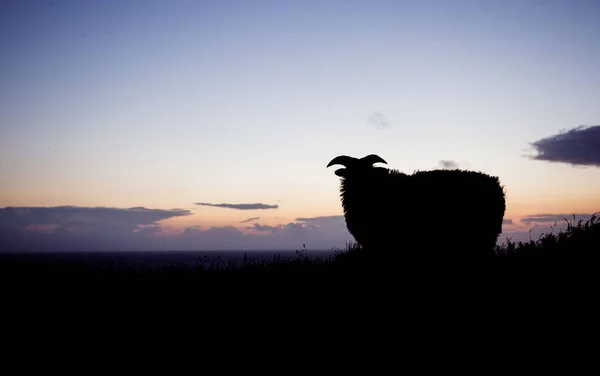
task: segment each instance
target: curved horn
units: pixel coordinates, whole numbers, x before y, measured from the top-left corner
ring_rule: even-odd
[[[347,167],[358,162],[358,159],[350,156],[343,155],[334,158],[328,163],[327,167],[338,164]]]
[[[361,162],[367,163],[370,165],[372,165],[379,162],[379,163],[383,163],[386,164],[388,163],[379,156],[375,154],[372,154],[361,158]]]

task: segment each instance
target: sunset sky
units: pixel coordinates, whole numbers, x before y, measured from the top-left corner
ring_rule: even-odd
[[[575,213],[585,219],[600,208],[600,2],[596,1],[486,1],[376,1],[261,1],[149,1],[13,1],[0,3],[0,250],[23,249],[279,249],[343,247],[351,238],[345,228],[339,196],[339,178],[326,165],[334,156],[378,154],[392,167],[407,172],[452,166],[477,170],[499,176],[507,194],[506,224],[501,238],[528,239],[531,228],[536,235]]]

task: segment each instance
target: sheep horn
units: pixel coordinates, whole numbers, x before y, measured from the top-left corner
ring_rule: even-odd
[[[350,156],[343,155],[341,156],[335,157],[335,158],[331,160],[327,166],[328,167],[338,164],[347,167],[351,165],[358,163],[358,159]]]
[[[366,163],[370,165],[372,165],[379,162],[380,163],[388,164],[387,163],[387,162],[379,156],[374,154],[372,154],[361,158],[361,162]]]

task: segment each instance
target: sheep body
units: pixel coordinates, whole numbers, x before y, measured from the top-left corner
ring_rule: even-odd
[[[359,159],[342,156],[341,163],[339,157],[328,164],[345,164],[346,168],[335,172],[341,178],[340,193],[342,206],[348,231],[362,247],[390,252],[400,245],[433,255],[448,251],[460,246],[460,254],[472,257],[483,256],[492,251],[501,232],[506,207],[504,190],[497,177],[479,172],[455,169],[449,170],[418,171],[408,175],[397,170],[371,166],[373,161],[386,163],[380,157],[373,155]]]

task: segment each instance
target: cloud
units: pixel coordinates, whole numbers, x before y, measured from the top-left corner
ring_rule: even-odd
[[[387,121],[382,113],[378,112],[372,114],[368,117],[368,121],[369,123],[377,128],[382,129],[387,129],[389,128],[391,124]]]
[[[180,235],[169,238],[169,249],[186,250],[209,250],[213,251],[222,250],[269,250],[277,247],[268,246],[260,237],[245,234],[238,229],[232,226],[213,226],[203,231],[193,228],[188,228]],[[286,248],[278,248],[281,250]]]
[[[185,236],[189,235],[193,235],[201,232],[201,227],[199,226],[192,226],[185,228],[182,234],[181,235]]]
[[[256,223],[252,226],[247,227],[245,228],[264,232],[279,233],[290,230],[299,231],[303,231],[306,229],[323,229],[329,231],[343,230],[340,232],[346,232],[346,223],[343,215],[336,215],[334,216],[304,217],[296,218],[294,222],[292,222],[275,226],[263,225]]]
[[[8,207],[0,209],[0,226],[23,229],[33,226],[52,225],[68,230],[87,231],[100,230],[104,232],[108,230],[115,231],[126,231],[141,230],[141,226],[156,226],[159,221],[175,217],[190,215],[190,210],[176,209],[167,210],[159,209],[149,209],[142,207],[125,208],[97,207],[60,206],[56,207]]]
[[[335,215],[333,216],[325,216],[305,218],[296,218],[296,221],[301,222],[319,227],[341,227],[339,226],[346,227],[345,217],[342,215]]]
[[[455,162],[451,160],[440,160],[439,162],[439,166],[443,169],[458,169],[459,167],[458,163]]]
[[[568,214],[537,214],[528,216],[521,218],[520,222],[524,224],[529,225],[533,223],[547,223],[562,222],[566,224],[565,218],[568,222],[573,222],[573,216],[575,216],[575,222],[579,222],[579,219],[586,221],[591,218],[592,214],[575,214],[572,213]]]
[[[344,215],[308,217],[299,217],[289,222],[276,225],[261,224],[258,217],[246,219],[240,227],[228,226],[215,226],[211,227],[189,226],[178,233],[159,232],[163,229],[160,220],[178,216],[189,215],[190,211],[173,209],[165,210],[138,208],[127,209],[60,207],[56,208],[10,208],[0,209],[0,251],[23,250],[167,250],[287,250],[300,249],[304,243],[308,250],[329,250],[333,248],[342,248],[353,239],[347,230]],[[531,237],[536,238],[558,222],[556,228],[567,227],[564,218],[572,221],[572,214],[537,214],[524,217],[520,221],[508,218],[503,220],[504,230],[497,241],[501,244],[509,237],[517,240],[528,241],[531,227]],[[456,236],[469,236],[469,228],[467,224]],[[577,218],[589,218],[592,214],[576,214]]]
[[[283,225],[273,226],[265,225],[261,225],[257,223],[256,222],[253,226],[249,226],[245,228],[258,231],[275,233],[276,232],[283,227]]]
[[[253,218],[249,218],[240,222],[241,223],[247,223],[253,221],[258,220],[261,218],[259,217],[251,217]]]
[[[582,126],[574,128],[568,131],[559,133],[536,141],[530,144],[538,154],[534,156],[529,156],[530,159],[543,161],[563,163],[580,166],[591,166],[600,167],[600,125],[596,125],[588,127]]]
[[[203,203],[199,202],[194,205],[199,205],[217,207],[234,209],[241,210],[249,210],[276,209],[280,207],[277,204],[271,205],[261,203],[245,204],[231,204],[223,203],[219,204]]]
[[[142,227],[138,230],[134,230],[137,234],[142,235],[154,235],[152,234],[158,233],[162,231],[162,227],[160,226],[146,226]]]
[[[300,249],[304,243],[308,250],[330,250],[334,248],[342,248],[353,239],[345,227],[343,216],[329,216],[298,218],[288,223],[276,225],[255,223],[243,229],[231,226],[215,226],[207,228],[196,226],[188,226],[178,234],[160,233],[163,228],[158,221],[176,216],[188,215],[190,211],[162,210],[139,208],[121,209],[105,208],[57,207],[55,208],[5,208],[0,210],[0,252],[19,251],[53,251],[146,250],[286,250]]]
[[[57,207],[12,207],[0,208],[0,251],[27,250],[98,250],[102,249],[114,250],[135,248],[138,244],[147,243],[153,243],[157,247],[162,247],[162,241],[153,235],[161,230],[160,221],[171,218],[190,215],[192,211],[179,209],[164,210],[160,209],[148,209],[143,207],[125,208],[61,206]]]

